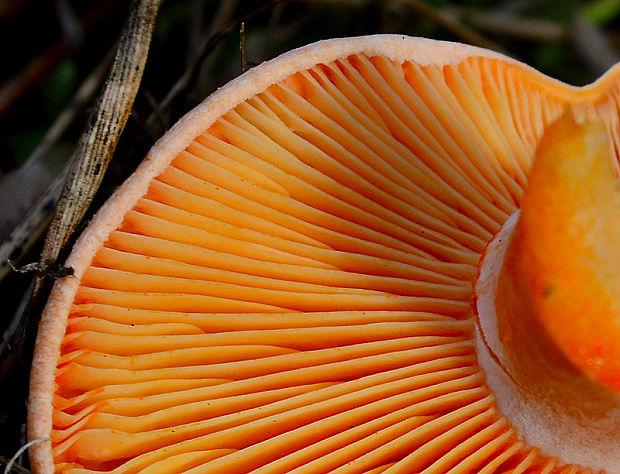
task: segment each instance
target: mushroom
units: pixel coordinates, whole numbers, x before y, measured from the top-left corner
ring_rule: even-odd
[[[595,119],[579,126],[569,114],[550,126],[540,143],[528,188],[520,209],[506,223],[486,249],[476,286],[479,324],[478,356],[501,410],[530,444],[536,445],[560,458],[610,472],[618,472],[620,468],[620,255],[620,184],[613,171],[615,158],[604,123]]]
[[[75,273],[57,282],[42,316],[32,368],[29,419],[29,439],[51,438],[30,448],[34,473],[219,473],[576,472],[581,469],[618,471],[618,429],[601,442],[608,460],[579,451],[576,457],[556,445],[583,441],[568,403],[543,405],[550,393],[532,401],[515,358],[530,357],[499,331],[520,315],[495,310],[515,295],[510,286],[523,272],[503,286],[488,274],[507,274],[496,250],[501,235],[514,235],[506,222],[529,198],[525,192],[535,157],[552,155],[553,139],[568,130],[576,137],[604,135],[611,183],[618,172],[618,85],[613,72],[583,90],[567,86],[499,54],[464,45],[392,35],[323,41],[288,53],[256,67],[219,90],[181,120],[155,144],[140,167],[101,208],[77,242],[66,263]],[[562,366],[607,404],[591,408],[589,422],[618,423],[618,392],[571,359]],[[536,420],[521,415],[540,406],[547,420],[559,405],[563,422],[553,440],[545,442]],[[565,113],[574,116],[581,126],[563,118],[538,155],[536,150],[548,127]],[[476,293],[479,324],[475,325],[472,287],[484,252]],[[542,354],[559,341],[536,329],[545,338]],[[520,325],[518,337],[527,339],[528,326]]]

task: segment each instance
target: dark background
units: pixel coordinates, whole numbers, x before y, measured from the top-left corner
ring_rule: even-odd
[[[250,67],[290,49],[322,39],[382,33],[396,33],[470,43],[499,50],[569,84],[583,85],[593,81],[617,60],[620,43],[620,0],[512,0],[500,1],[478,0],[301,0],[279,1],[253,0],[166,0],[161,5],[143,80],[134,108],[93,208],[97,207],[133,171],[153,142],[186,112],[217,88]],[[100,88],[75,103],[74,95],[87,78],[103,62],[94,76],[95,85],[102,83],[106,69],[128,11],[129,2],[118,0],[0,0],[0,191],[0,241],[6,247],[8,237],[70,158]],[[10,271],[0,277],[0,468],[24,443],[29,355],[20,353],[12,340],[16,323],[28,296],[33,274]],[[63,112],[72,117],[33,166],[23,166]],[[44,229],[31,230],[34,244],[21,255],[13,248],[16,267],[37,261]],[[190,82],[167,100],[170,91],[185,73]],[[242,65],[240,23],[244,20],[244,61]],[[18,466],[11,472],[29,472]],[[19,460],[27,468],[25,456]]]

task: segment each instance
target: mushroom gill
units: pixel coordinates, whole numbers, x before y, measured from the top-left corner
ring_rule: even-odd
[[[78,241],[67,263],[76,274],[58,281],[42,317],[32,371],[29,410],[29,438],[51,437],[30,449],[35,473],[302,473],[589,472],[530,445],[501,411],[478,363],[472,303],[478,261],[488,242],[521,203],[538,145],[548,126],[568,110],[581,120],[596,116],[604,120],[617,156],[619,85],[612,73],[586,89],[570,88],[504,56],[468,46],[387,35],[319,42],[256,67],[218,91],[178,123],[156,144],[134,175],[110,198]]]

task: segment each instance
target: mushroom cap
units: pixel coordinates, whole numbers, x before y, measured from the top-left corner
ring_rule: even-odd
[[[537,144],[548,125],[570,107],[576,117],[601,116],[618,150],[617,81],[613,71],[585,89],[567,86],[499,54],[464,45],[394,35],[328,40],[301,48],[258,66],[226,85],[190,112],[156,143],[140,166],[97,213],[76,244],[66,263],[75,273],[57,282],[43,313],[32,367],[28,438],[53,438],[30,448],[33,472],[343,472],[547,471],[560,473],[562,463],[526,445],[500,412],[478,366],[474,346],[471,285],[481,252],[509,215],[519,207]]]

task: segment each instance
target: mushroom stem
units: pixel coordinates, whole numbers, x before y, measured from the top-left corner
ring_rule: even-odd
[[[620,189],[612,167],[613,155],[604,124],[600,120],[578,125],[568,113],[549,128],[540,144],[530,182],[520,213],[513,215],[489,246],[482,262],[476,288],[480,333],[481,363],[487,371],[488,383],[496,392],[500,407],[526,440],[561,460],[617,472],[620,466],[616,451],[620,441],[620,253]]]

